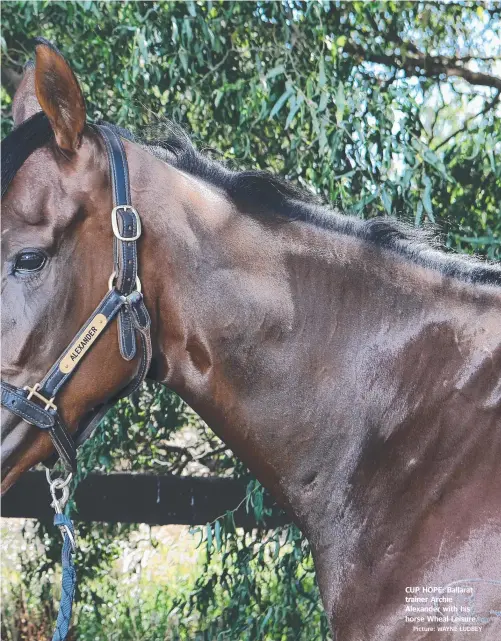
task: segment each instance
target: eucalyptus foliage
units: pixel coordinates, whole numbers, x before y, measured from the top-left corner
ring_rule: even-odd
[[[342,211],[365,217],[392,214],[417,225],[435,224],[446,246],[499,259],[501,251],[501,122],[499,118],[501,17],[497,3],[355,2],[6,2],[2,2],[2,133],[10,131],[12,96],[24,64],[33,54],[33,36],[42,35],[58,45],[80,78],[90,120],[106,119],[140,134],[168,117],[184,125],[200,147],[210,150],[231,166],[271,170],[315,192]],[[293,527],[270,532],[262,528],[246,535],[235,529],[230,513],[196,533],[206,550],[205,565],[192,594],[171,592],[158,596],[158,609],[168,613],[156,620],[156,633],[167,639],[327,639],[328,635],[307,545]],[[247,475],[246,471],[198,418],[170,393],[150,386],[112,411],[80,455],[80,476],[91,470],[114,470]],[[96,576],[103,586],[121,541],[132,528],[89,524],[80,528],[86,550],[79,558],[79,572],[83,579],[78,616],[79,640],[111,637]],[[59,539],[39,528],[49,552],[24,569],[26,576],[48,576],[48,591]],[[147,622],[127,606],[119,639],[156,639]],[[250,480],[248,507],[261,518],[265,512],[262,488]],[[191,434],[186,444],[180,435]]]
[[[499,256],[501,186],[499,152],[501,128],[496,112],[500,81],[493,76],[501,38],[499,5],[470,3],[436,4],[417,2],[226,2],[119,3],[89,2],[5,2],[3,12],[3,60],[18,68],[33,53],[32,37],[41,34],[56,42],[71,62],[81,80],[91,118],[104,118],[136,130],[165,116],[184,123],[203,147],[213,147],[238,166],[270,169],[319,192],[327,200],[365,217],[390,212],[421,224],[427,220],[438,223],[450,244]],[[458,60],[495,78],[491,86],[472,84],[459,77],[445,75],[459,67]],[[416,49],[428,56],[422,70],[412,75],[405,66],[406,55],[412,58]],[[433,73],[433,57],[442,57],[450,63]]]

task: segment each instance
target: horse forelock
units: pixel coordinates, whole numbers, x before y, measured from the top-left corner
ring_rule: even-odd
[[[27,159],[36,149],[40,148],[49,142],[53,136],[53,132],[47,117],[43,112],[38,112],[15,128],[12,132],[3,139],[0,146],[1,158],[1,196],[4,196],[10,184],[19,170]]]

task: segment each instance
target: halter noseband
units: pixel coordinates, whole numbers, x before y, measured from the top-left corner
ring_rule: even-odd
[[[76,448],[83,436],[85,429],[78,432],[73,440],[54,403],[56,396],[75,371],[88,351],[117,314],[119,346],[122,357],[129,362],[137,355],[136,332],[140,340],[140,368],[128,386],[117,395],[116,400],[131,393],[138,387],[147,374],[151,361],[150,319],[142,296],[138,270],[137,242],[141,234],[141,221],[138,213],[131,204],[129,174],[125,151],[121,139],[110,127],[103,125],[92,125],[104,141],[109,161],[114,205],[111,215],[111,221],[113,232],[114,270],[109,280],[109,291],[41,382],[20,389],[2,380],[1,385],[1,404],[9,410],[27,422],[49,433],[59,456],[69,472],[76,471]]]

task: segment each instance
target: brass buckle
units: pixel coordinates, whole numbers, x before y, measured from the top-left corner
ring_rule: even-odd
[[[123,242],[131,242],[135,241],[140,237],[142,232],[141,221],[138,213],[135,208],[130,205],[119,205],[114,207],[111,214],[112,229],[114,234],[117,239]],[[135,217],[136,221],[137,231],[135,236],[129,237],[125,237],[121,235],[118,226],[117,210],[127,210],[133,213]]]
[[[34,395],[38,399],[45,403],[44,410],[51,409],[57,412],[57,406],[53,402],[55,396],[49,399],[48,399],[38,392],[40,388],[40,383],[36,383],[33,387],[26,386],[23,388],[29,392],[26,400],[30,400]]]
[[[113,289],[114,285],[114,281],[116,277],[116,271],[113,271],[108,280],[108,288],[110,292]],[[136,276],[136,291],[140,293],[141,293],[142,289],[141,288],[141,282],[138,276]]]

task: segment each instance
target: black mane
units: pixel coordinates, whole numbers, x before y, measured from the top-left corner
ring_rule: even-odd
[[[264,171],[235,171],[228,168],[224,164],[197,150],[184,130],[177,125],[169,122],[163,124],[160,138],[157,129],[149,132],[143,140],[137,139],[129,131],[108,123],[121,136],[138,143],[154,155],[185,172],[196,176],[226,191],[231,199],[245,211],[266,211],[285,220],[299,220],[340,233],[350,235],[406,257],[423,266],[439,270],[442,274],[472,283],[501,285],[501,266],[478,259],[441,251],[434,234],[429,231],[414,228],[393,218],[375,218],[365,221],[350,216],[342,215],[322,205],[316,196]],[[22,124],[4,139],[1,144],[2,160],[1,178],[2,196],[16,173],[32,152],[47,143],[53,136],[48,119],[40,112]]]
[[[53,136],[53,132],[48,119],[43,112],[38,112],[13,130],[1,143],[0,149],[1,155],[1,196],[3,197],[15,175],[30,155],[37,149],[43,146],[49,142]]]
[[[197,150],[188,136],[180,126],[168,121],[146,132],[144,140],[137,139],[128,131],[116,128],[120,134],[140,144],[154,155],[185,172],[196,176],[226,191],[233,201],[247,211],[266,211],[288,220],[299,220],[341,233],[356,237],[409,258],[420,265],[438,270],[445,275],[473,283],[501,285],[501,266],[481,259],[443,251],[434,228],[418,229],[396,219],[388,217],[377,217],[365,221],[354,217],[340,214],[322,204],[315,195],[265,171],[232,171],[221,162]]]

